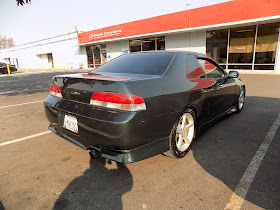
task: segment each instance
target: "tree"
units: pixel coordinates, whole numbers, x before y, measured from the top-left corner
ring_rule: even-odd
[[[8,38],[5,36],[0,36],[0,49],[4,49],[15,46],[13,38]]]
[[[31,0],[16,0],[17,2],[18,7],[20,5],[24,5],[26,3],[31,3]]]

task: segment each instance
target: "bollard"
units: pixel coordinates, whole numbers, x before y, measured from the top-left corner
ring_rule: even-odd
[[[26,65],[26,72],[29,73],[27,63]]]
[[[56,63],[56,70],[58,70],[57,61]]]
[[[44,73],[44,66],[42,61],[42,69]]]
[[[7,64],[7,69],[9,76],[11,74],[9,66],[9,64]]]
[[[67,62],[65,61],[66,71],[67,69]]]

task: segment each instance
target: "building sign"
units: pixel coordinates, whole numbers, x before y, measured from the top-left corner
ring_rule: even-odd
[[[109,38],[120,35],[122,31],[123,30],[112,30],[114,31],[105,32],[94,34],[91,33],[89,36],[89,40],[93,40],[108,37],[108,38],[111,37]]]

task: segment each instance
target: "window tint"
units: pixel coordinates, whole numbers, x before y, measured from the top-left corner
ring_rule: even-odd
[[[91,72],[102,72],[123,73],[135,74],[156,75],[162,75],[165,71],[170,63],[175,53],[137,53],[135,54],[129,54],[123,55],[107,63],[100,67],[96,70]]]
[[[187,56],[186,65],[186,76],[189,78],[205,78],[205,76],[203,70],[197,60],[193,55],[189,55]]]
[[[208,61],[207,59],[199,58],[198,59],[198,60],[203,68],[205,72],[205,73],[207,76],[207,78],[221,78],[225,76],[221,69],[213,63]]]

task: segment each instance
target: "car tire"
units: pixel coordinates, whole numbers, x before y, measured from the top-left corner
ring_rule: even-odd
[[[192,143],[196,136],[196,117],[194,111],[190,109],[187,109],[186,111],[181,114],[179,118],[174,125],[169,137],[169,150],[163,154],[169,157],[176,158],[181,158],[185,156],[187,154],[191,147]]]
[[[239,113],[243,110],[245,98],[245,88],[243,87],[242,86],[240,94],[236,103],[236,112]]]

